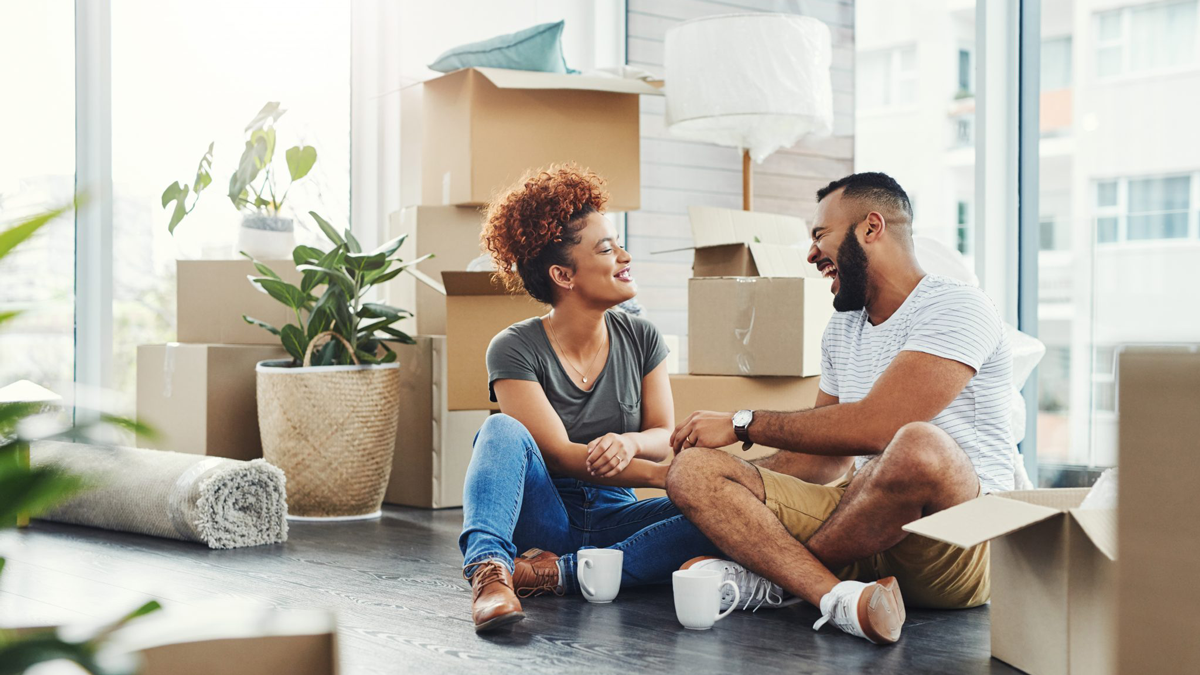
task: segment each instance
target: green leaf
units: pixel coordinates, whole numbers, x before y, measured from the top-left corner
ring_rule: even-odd
[[[389,337],[376,336],[378,340],[398,342],[405,344],[416,344],[415,340],[408,334],[390,327],[383,327],[380,330]]]
[[[299,245],[294,248],[292,256],[294,263],[298,265],[317,261],[323,258],[325,253],[316,248],[304,245]]]
[[[174,209],[168,227],[168,231],[173,234],[175,228],[187,214],[186,203],[186,199],[189,194],[189,188],[186,184],[181,187],[177,180],[163,192],[161,199],[162,206],[165,208],[172,202],[174,202]]]
[[[211,171],[213,156],[213,150],[215,143],[210,142],[207,152],[202,157],[198,165],[196,176],[193,185],[194,194],[199,195],[212,182]]]
[[[307,303],[309,295],[299,288],[289,283],[276,279],[264,277],[257,277],[252,280],[259,285],[272,297],[294,310],[304,308]]]
[[[281,341],[284,348],[293,358],[302,363],[309,340],[299,327],[293,324],[285,324],[281,330]]]
[[[268,102],[264,106],[244,129],[245,133],[255,129],[260,129],[267,125],[276,122],[287,110],[280,110],[280,102]]]
[[[346,245],[346,242],[331,224],[314,211],[308,212],[314,219],[324,234],[336,245]]]
[[[351,253],[346,255],[346,267],[361,274],[370,271],[382,268],[386,265],[386,258],[382,253],[378,254],[365,254]]]
[[[406,310],[379,303],[364,303],[357,314],[361,318],[380,318],[399,319],[412,316],[412,314]]]
[[[387,257],[389,257],[397,251],[401,247],[408,237],[407,233],[399,236],[381,245],[374,250],[371,254],[377,254],[382,253]]]
[[[150,439],[158,438],[159,434],[157,430],[150,426],[130,419],[105,413],[101,413],[100,418],[104,424],[110,425]]]
[[[242,317],[246,323],[260,327],[277,336],[280,336],[280,331],[275,327],[260,320],[244,315]]]
[[[285,155],[291,179],[294,182],[306,176],[314,165],[317,158],[317,152],[315,148],[311,146],[295,146],[287,150]]]
[[[371,338],[374,332],[399,321],[402,317],[398,317],[387,319],[380,319],[368,324],[360,324],[359,329],[359,339],[367,339]]]
[[[261,263],[249,254],[243,251],[239,251],[239,254],[251,261],[258,272],[264,276],[281,281],[281,277],[264,264]]]
[[[397,361],[397,354],[389,349],[385,355],[380,359],[380,363],[391,363]],[[386,344],[384,349],[387,349]]]
[[[273,159],[276,141],[276,132],[274,128],[266,127],[268,128],[252,131],[249,142],[254,144],[255,150],[255,160],[259,170],[265,169],[270,164]]]
[[[0,311],[0,325],[20,315],[23,312],[17,311]]]
[[[325,307],[316,307],[309,315],[306,333],[309,340],[313,339],[320,333],[328,330],[333,320],[333,316],[331,311]]]
[[[267,155],[266,138],[259,137],[256,141],[246,141],[244,150],[238,164],[238,169],[232,174],[230,179],[228,195],[233,202],[236,208],[241,209],[243,196],[249,186],[257,177],[261,170],[260,160]]]
[[[14,468],[9,466],[0,475],[0,523],[13,523],[19,513],[37,515],[59,504],[86,487],[85,483],[78,477],[50,467]]]
[[[0,258],[4,257],[17,245],[31,236],[46,224],[66,212],[69,208],[61,207],[24,220],[0,233]]]
[[[357,254],[362,253],[361,245],[353,235],[349,227],[347,227],[344,231],[345,240],[350,253]]]
[[[346,273],[339,269],[314,265],[305,264],[297,266],[297,270],[303,272],[314,271],[328,274],[333,281],[339,285],[349,298],[353,295],[355,286],[354,282]]]

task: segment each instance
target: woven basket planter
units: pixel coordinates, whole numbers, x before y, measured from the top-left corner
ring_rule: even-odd
[[[384,494],[389,480],[396,437],[400,398],[400,372],[398,364],[303,367],[288,367],[289,361],[264,361],[257,365],[257,403],[264,458],[285,472],[289,518],[334,519],[362,519],[379,517]]]

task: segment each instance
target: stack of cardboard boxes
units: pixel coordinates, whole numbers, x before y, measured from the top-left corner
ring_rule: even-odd
[[[832,314],[831,284],[806,261],[806,251],[794,245],[808,238],[803,220],[795,217],[706,207],[690,207],[689,212],[694,244],[693,275],[689,281],[688,374],[671,376],[677,424],[695,410],[735,411],[741,409],[797,410],[812,407],[817,397],[821,357],[821,336]],[[744,453],[736,443],[723,449],[750,460],[775,451],[758,445]],[[657,490],[644,489],[637,492],[641,498],[663,494]]]
[[[404,260],[432,254],[415,275],[401,275],[385,288],[387,303],[415,312],[414,322],[403,328],[415,334],[416,344],[398,349],[405,391],[391,481],[385,496],[386,503],[432,508],[461,506],[462,488],[474,433],[498,405],[490,401],[485,356],[491,338],[510,324],[548,312],[548,308],[523,295],[508,294],[489,273],[464,271],[481,253],[482,206],[529,170],[570,161],[596,172],[607,180],[610,211],[630,211],[640,207],[639,94],[660,95],[657,88],[639,81],[480,68],[462,70],[401,90],[402,209],[389,218],[389,236],[409,235],[401,251]]]
[[[154,437],[138,436],[137,446],[247,460],[262,456],[255,392],[255,364],[262,360],[288,358],[277,337],[242,320],[243,313],[278,327],[294,319],[287,308],[252,285],[246,277],[257,275],[251,262],[244,260],[177,260],[177,342],[137,347],[137,420],[154,428],[159,434]],[[264,261],[286,281],[299,284],[299,276],[292,261]]]

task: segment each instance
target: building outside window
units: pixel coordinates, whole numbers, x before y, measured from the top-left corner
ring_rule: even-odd
[[[1197,0],[1137,5],[1096,13],[1096,75],[1102,79],[1123,75],[1134,75],[1198,64],[1197,45]]]

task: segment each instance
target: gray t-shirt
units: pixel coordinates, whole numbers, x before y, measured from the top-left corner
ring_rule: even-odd
[[[541,385],[550,403],[561,419],[571,442],[585,444],[607,433],[625,433],[641,431],[642,381],[669,353],[659,331],[647,320],[618,311],[609,310],[605,315],[610,341],[608,361],[597,376],[590,391],[581,390],[571,379],[555,353],[541,318],[533,318],[512,325],[493,338],[486,353],[491,400],[496,401],[493,384],[496,380],[509,379],[536,381]]]

